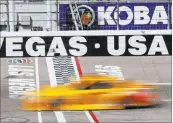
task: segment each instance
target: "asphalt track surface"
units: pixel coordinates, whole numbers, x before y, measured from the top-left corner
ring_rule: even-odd
[[[109,65],[113,66],[113,65],[121,67],[124,76],[129,79],[146,80],[151,80],[149,82],[153,82],[152,80],[157,80],[158,85],[160,85],[161,101],[161,105],[156,106],[154,107],[137,109],[119,110],[115,110],[93,111],[93,112],[99,122],[99,123],[122,122],[171,122],[172,114],[171,116],[172,102],[172,89],[171,58],[170,56],[158,56],[156,57],[96,57],[87,57],[79,58],[79,60],[82,71],[83,74],[88,73],[95,73],[95,65]],[[60,122],[76,123],[81,122],[90,123],[92,120],[88,116],[87,111],[70,111],[56,112],[52,111],[34,112],[29,112],[20,110],[20,99],[9,99],[9,82],[7,77],[8,75],[8,68],[7,59],[3,58],[1,61],[1,120],[2,123],[8,122],[12,123],[13,122],[21,123],[26,122],[47,122],[51,123]],[[39,85],[50,84],[48,74],[47,66],[45,58],[38,58],[38,72],[39,82],[38,80]],[[34,62],[35,58],[32,58]]]

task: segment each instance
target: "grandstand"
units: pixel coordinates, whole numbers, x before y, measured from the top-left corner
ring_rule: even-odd
[[[65,19],[66,17],[58,15],[60,14],[59,8],[61,3],[62,4],[67,4],[71,3],[73,4],[75,3],[78,7],[78,4],[96,4],[99,2],[106,2],[109,4],[114,3],[118,3],[116,4],[117,6],[123,3],[133,3],[145,2],[143,3],[150,2],[156,2],[156,0],[1,0],[0,5],[1,9],[0,10],[0,31],[29,31],[27,30],[34,31],[47,31],[68,30],[75,30],[77,29],[73,26],[68,26]],[[118,27],[108,26],[106,28],[100,27],[98,29],[98,25],[95,25],[90,28],[86,28],[84,25],[83,28],[85,30],[92,29],[90,30],[106,29],[110,30],[119,29]],[[168,16],[172,15],[169,15],[169,11],[171,11],[171,2],[170,0],[159,0],[159,2],[161,2],[170,3],[166,8],[167,13],[168,12]],[[166,26],[157,26],[158,29],[170,29],[171,27],[171,20],[170,17],[168,21],[170,23]],[[122,29],[134,29],[132,28],[139,29],[143,29],[143,27],[141,26],[136,25],[135,27],[130,25],[131,26],[126,26],[126,28],[119,28]],[[66,13],[67,10],[63,9],[62,8],[61,13]],[[69,20],[72,20],[72,16],[70,16]],[[71,25],[75,25],[73,21]],[[73,15],[70,10],[69,10],[71,15]],[[77,19],[81,20],[81,17]],[[117,26],[118,24],[118,19],[117,21]],[[158,1],[157,2],[159,5]]]

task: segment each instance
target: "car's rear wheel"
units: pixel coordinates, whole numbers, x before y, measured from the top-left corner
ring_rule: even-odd
[[[125,108],[129,107],[130,102],[131,104],[131,99],[129,98],[127,98],[123,100],[122,104],[124,107]]]

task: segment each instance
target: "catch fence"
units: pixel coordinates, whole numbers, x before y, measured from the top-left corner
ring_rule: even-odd
[[[0,23],[0,27],[1,31],[24,31],[28,30],[33,31],[59,31],[82,30],[168,30],[172,29],[172,0],[1,0],[1,6],[0,17],[1,15]]]

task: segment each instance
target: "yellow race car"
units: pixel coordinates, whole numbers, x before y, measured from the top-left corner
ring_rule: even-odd
[[[24,110],[94,110],[117,109],[123,109],[127,107],[136,106],[148,106],[153,105],[158,103],[160,97],[159,92],[159,87],[154,85],[141,84],[137,82],[129,80],[118,80],[114,77],[99,75],[83,75],[80,77],[80,81],[73,82],[62,85],[61,85],[54,87],[46,86],[42,86],[38,92],[34,90],[32,95],[27,94],[28,98],[23,99],[22,102],[21,108]]]

